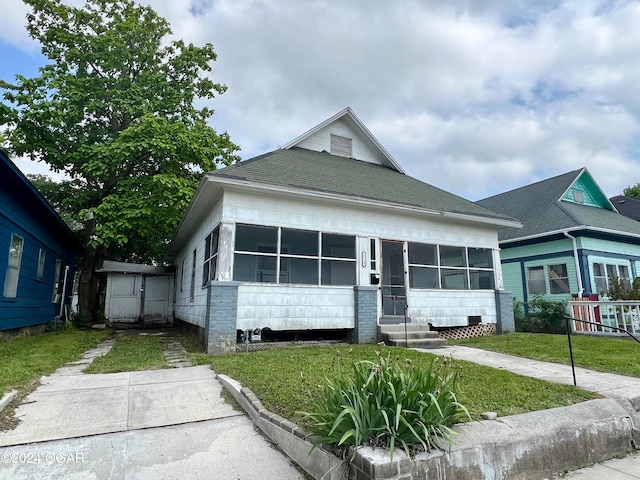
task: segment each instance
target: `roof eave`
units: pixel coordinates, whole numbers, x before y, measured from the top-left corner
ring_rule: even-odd
[[[259,190],[276,193],[286,194],[344,202],[371,207],[375,207],[410,213],[419,213],[429,216],[502,227],[522,228],[522,224],[519,221],[493,217],[428,209],[422,207],[407,205],[385,201],[366,198],[362,198],[334,193],[309,190],[294,187],[265,184],[261,184],[244,180],[225,178],[218,176],[210,176],[209,180],[223,186],[230,186],[250,189],[254,191]]]
[[[531,240],[552,236],[560,234],[569,233],[580,231],[594,231],[616,236],[623,236],[640,239],[640,234],[636,234],[599,227],[580,225],[580,226],[555,230],[506,240],[501,240],[499,244],[507,244]]]

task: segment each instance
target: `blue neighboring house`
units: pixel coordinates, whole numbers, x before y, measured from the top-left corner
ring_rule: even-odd
[[[0,151],[0,331],[43,326],[52,321],[63,312],[63,306],[70,304],[77,252],[81,249],[80,241],[50,205],[1,149]]]

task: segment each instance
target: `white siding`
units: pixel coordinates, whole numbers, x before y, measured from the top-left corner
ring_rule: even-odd
[[[365,206],[360,207],[337,204],[304,202],[299,199],[294,199],[257,196],[234,192],[226,192],[223,217],[225,221],[292,228],[316,230],[392,240],[407,241],[487,248],[498,248],[497,231],[495,227],[448,222],[437,217],[429,218],[417,215],[381,212]]]
[[[180,285],[177,285],[175,297],[174,316],[178,319],[204,328],[206,321],[207,289],[202,286],[202,278],[204,258],[204,240],[218,224],[221,219],[222,211],[221,204],[211,206],[211,213],[201,225],[197,232],[176,258],[173,263],[182,270],[183,259],[185,267],[184,272],[179,272],[178,279],[183,282],[183,288],[180,292]],[[194,299],[190,300],[190,292],[192,273],[192,253],[197,247],[195,280]]]
[[[449,290],[427,291],[421,291],[411,290],[408,297],[409,315],[413,323],[430,323],[437,327],[460,326],[468,325],[468,316],[482,316],[482,323],[496,323],[496,316],[495,293],[491,291],[453,291]]]
[[[371,163],[382,164],[382,160],[377,155],[375,151],[371,149],[356,130],[351,128],[344,120],[339,120],[322,129],[299,144],[298,147],[320,152],[325,151],[330,152],[330,135],[332,134],[352,139],[352,150],[353,158]]]
[[[274,330],[338,329],[354,328],[354,287],[323,287],[267,285],[244,284],[239,287],[238,296],[238,319],[237,328],[243,330],[268,327]]]
[[[491,226],[473,225],[446,220],[439,217],[428,218],[423,215],[386,211],[366,206],[352,206],[324,200],[303,200],[294,197],[258,196],[236,191],[226,191],[217,205],[212,205],[211,213],[191,240],[175,259],[175,265],[180,269],[185,259],[185,271],[178,274],[179,280],[184,276],[182,292],[178,284],[176,295],[175,318],[204,327],[206,320],[207,289],[202,287],[202,272],[205,237],[220,223],[230,225],[241,223],[302,229],[358,236],[356,257],[359,285],[369,285],[369,238],[498,249],[497,229]],[[269,327],[273,329],[342,328],[354,328],[354,287],[242,284],[239,289],[238,310],[238,329]],[[480,315],[485,323],[496,321],[494,291],[437,291],[412,291],[409,298],[410,314],[415,321],[432,323],[439,326],[467,324],[467,316]],[[219,251],[219,275],[232,272],[233,231],[228,233],[227,255]],[[197,246],[195,298],[192,302],[189,298],[191,277],[191,254]]]

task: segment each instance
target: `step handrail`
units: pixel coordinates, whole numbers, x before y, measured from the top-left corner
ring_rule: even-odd
[[[571,364],[572,369],[573,381],[574,386],[577,386],[576,379],[574,360],[572,348],[571,337],[571,328],[569,322],[572,321],[576,321],[597,326],[601,326],[603,324],[570,317],[564,314],[563,319],[565,320]],[[640,344],[640,340],[630,332],[624,329],[618,328],[620,327],[606,326],[608,328],[623,332],[630,336],[634,340]]]

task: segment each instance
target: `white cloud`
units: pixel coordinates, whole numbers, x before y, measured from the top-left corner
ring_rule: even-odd
[[[628,185],[640,182],[638,167],[640,128],[640,95],[636,80],[640,75],[637,53],[640,49],[640,1],[593,0],[539,0],[535,2],[488,0],[331,2],[327,0],[145,0],[170,22],[175,36],[196,44],[213,43],[220,58],[214,65],[214,80],[227,84],[230,90],[212,103],[216,113],[212,124],[219,130],[228,130],[233,140],[242,146],[245,158],[276,148],[349,105],[411,175],[474,200],[586,165],[609,196],[620,193]],[[24,44],[27,35],[18,28],[25,13],[12,13],[12,20],[0,19],[0,40]],[[24,8],[20,0],[7,0],[13,12]]]

